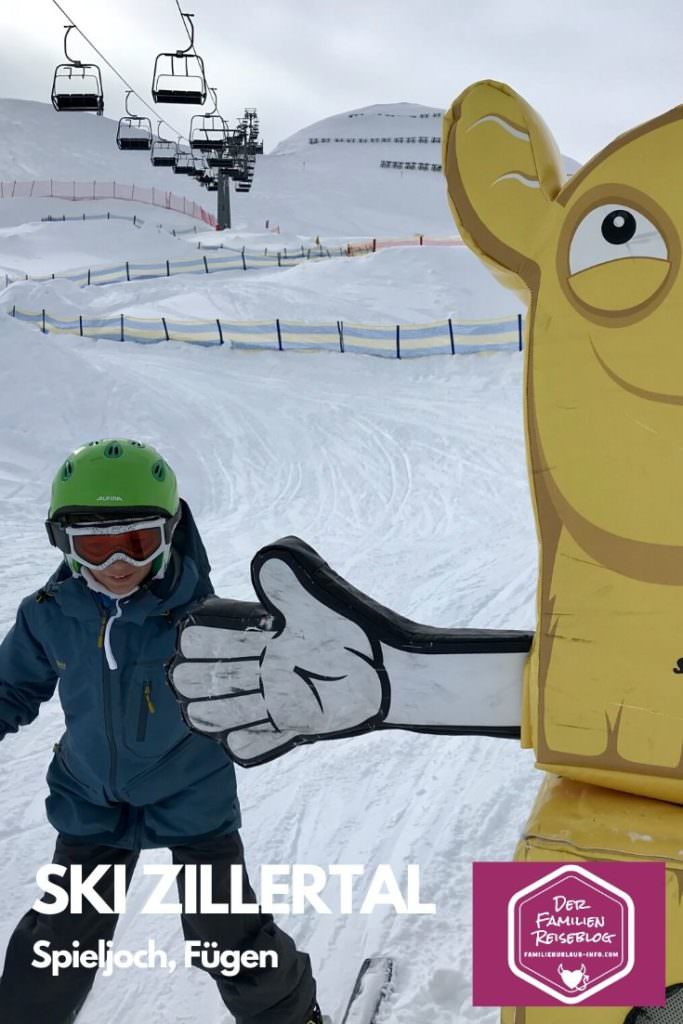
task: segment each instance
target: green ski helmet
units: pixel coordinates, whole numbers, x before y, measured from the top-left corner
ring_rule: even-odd
[[[62,550],[72,571],[80,572],[80,564],[66,554],[71,551],[64,527],[81,523],[108,523],[157,517],[165,519],[166,552],[156,558],[152,566],[155,578],[162,576],[169,559],[172,535],[181,513],[177,482],[174,471],[155,448],[135,440],[104,439],[90,442],[76,449],[67,456],[53,479],[49,512],[46,526],[50,542]]]

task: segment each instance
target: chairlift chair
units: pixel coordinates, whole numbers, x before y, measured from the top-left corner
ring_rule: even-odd
[[[217,91],[209,86],[209,90],[213,96],[214,104],[213,110],[204,115],[192,115],[191,122],[189,140],[192,149],[202,152],[208,152],[222,149],[225,144],[227,133],[227,124],[217,110]]]
[[[55,70],[51,96],[54,109],[59,112],[93,112],[101,117],[104,108],[101,72],[98,65],[78,61],[70,58],[67,49],[68,34],[75,25],[67,25],[65,34],[64,50],[67,63],[59,64]]]
[[[170,103],[203,105],[207,97],[207,85],[203,59],[192,51],[194,47],[194,27],[192,21],[193,15],[181,13],[182,17],[190,24],[190,45],[184,50],[160,53],[156,58],[153,73],[152,92],[154,103]]]
[[[146,117],[124,117],[119,120],[116,139],[118,148],[122,150],[149,151],[152,147],[152,132],[151,121]]]
[[[159,119],[157,131],[157,138],[153,139],[150,155],[150,159],[153,166],[158,167],[174,167],[178,156],[178,147],[176,142],[164,139],[161,134],[161,126],[163,121]]]
[[[204,158],[199,155],[192,155],[193,168],[190,173],[192,177],[200,181],[203,179],[208,170]]]
[[[234,157],[227,148],[219,151],[214,151],[206,153],[206,160],[209,167],[213,169],[224,170],[232,170],[234,166]]]
[[[158,167],[174,167],[177,160],[177,146],[175,142],[164,140],[154,140],[152,145],[150,158],[153,166]]]
[[[148,117],[140,117],[132,114],[129,109],[128,103],[131,90],[126,91],[125,105],[126,115],[119,120],[116,139],[118,148],[122,150],[151,150],[153,137],[151,122]]]
[[[195,169],[194,161],[191,153],[186,151],[179,151],[172,171],[176,174],[192,175],[194,173]]]
[[[223,118],[215,113],[210,115],[194,115],[191,120],[190,137],[190,145],[192,149],[202,152],[209,152],[222,149],[226,139],[226,127]]]

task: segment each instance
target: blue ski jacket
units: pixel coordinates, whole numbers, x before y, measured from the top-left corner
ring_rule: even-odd
[[[43,588],[21,601],[16,622],[0,646],[0,738],[35,720],[41,703],[52,698],[58,682],[66,727],[48,769],[47,816],[53,826],[65,836],[128,849],[170,846],[234,832],[241,824],[234,766],[219,743],[189,731],[166,679],[165,664],[174,654],[178,619],[213,591],[207,555],[187,503],[182,502],[183,514],[174,535],[172,556],[164,579],[145,584],[129,598],[110,602],[62,564]]]

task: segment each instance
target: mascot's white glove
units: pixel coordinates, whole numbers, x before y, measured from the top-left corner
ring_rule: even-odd
[[[189,728],[222,741],[231,757],[244,767],[271,760],[302,742],[350,735],[381,727],[402,727],[423,731],[518,736],[521,672],[531,638],[528,633],[435,629],[411,623],[374,602],[334,573],[313,549],[296,538],[286,538],[259,551],[252,562],[252,579],[260,604],[208,598],[180,624],[177,653],[169,668],[169,680]],[[476,663],[462,655],[479,654]]]

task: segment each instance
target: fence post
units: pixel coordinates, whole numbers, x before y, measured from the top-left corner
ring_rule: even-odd
[[[376,238],[373,238],[372,251],[373,253],[376,252],[376,245],[377,241]]]
[[[452,324],[452,320],[449,316],[448,320],[449,334],[450,338],[451,354],[453,355],[455,354],[454,339],[453,328]]]
[[[122,342],[125,340],[124,331],[124,315],[123,312],[120,316],[121,327],[120,330],[120,339]]]
[[[82,338],[83,336],[83,319],[82,314],[79,314],[79,333]]]
[[[126,277],[127,281],[130,281],[130,276],[129,261],[126,261]]]
[[[42,310],[42,333],[47,333],[46,330],[46,313],[44,307]]]
[[[518,327],[518,350],[521,352],[523,348],[523,338],[522,315],[520,314],[517,315]]]
[[[170,340],[165,316],[162,316],[161,319],[164,330],[165,336],[165,340]]]
[[[280,251],[278,251],[277,256],[278,266],[281,267],[281,255]]]
[[[397,323],[396,328],[396,355],[398,359],[401,359],[400,346],[400,327]]]
[[[91,270],[92,269],[88,268],[87,281],[87,285],[90,285],[91,283]]]
[[[16,305],[13,305],[12,310],[12,315],[15,319],[16,317]]]
[[[206,256],[203,256],[203,261],[205,269],[205,271],[208,275],[209,271],[209,270],[207,258]]]
[[[241,254],[242,260],[243,270],[247,271],[247,267],[245,257],[245,247],[243,246]]]
[[[168,258],[166,261],[166,265],[167,277],[170,277],[170,264]]]
[[[421,247],[423,244],[423,236],[422,234],[418,237],[420,238],[420,242],[419,243]]]
[[[281,352],[283,349],[280,322],[279,317],[276,320],[276,326],[278,342],[278,348]]]
[[[223,336],[222,327],[220,322],[220,318],[217,318],[216,321],[218,329],[219,337],[220,341],[220,345],[224,345],[224,340]]]
[[[337,320],[337,327],[339,336],[340,352],[344,354],[344,348],[343,325],[343,321]]]

